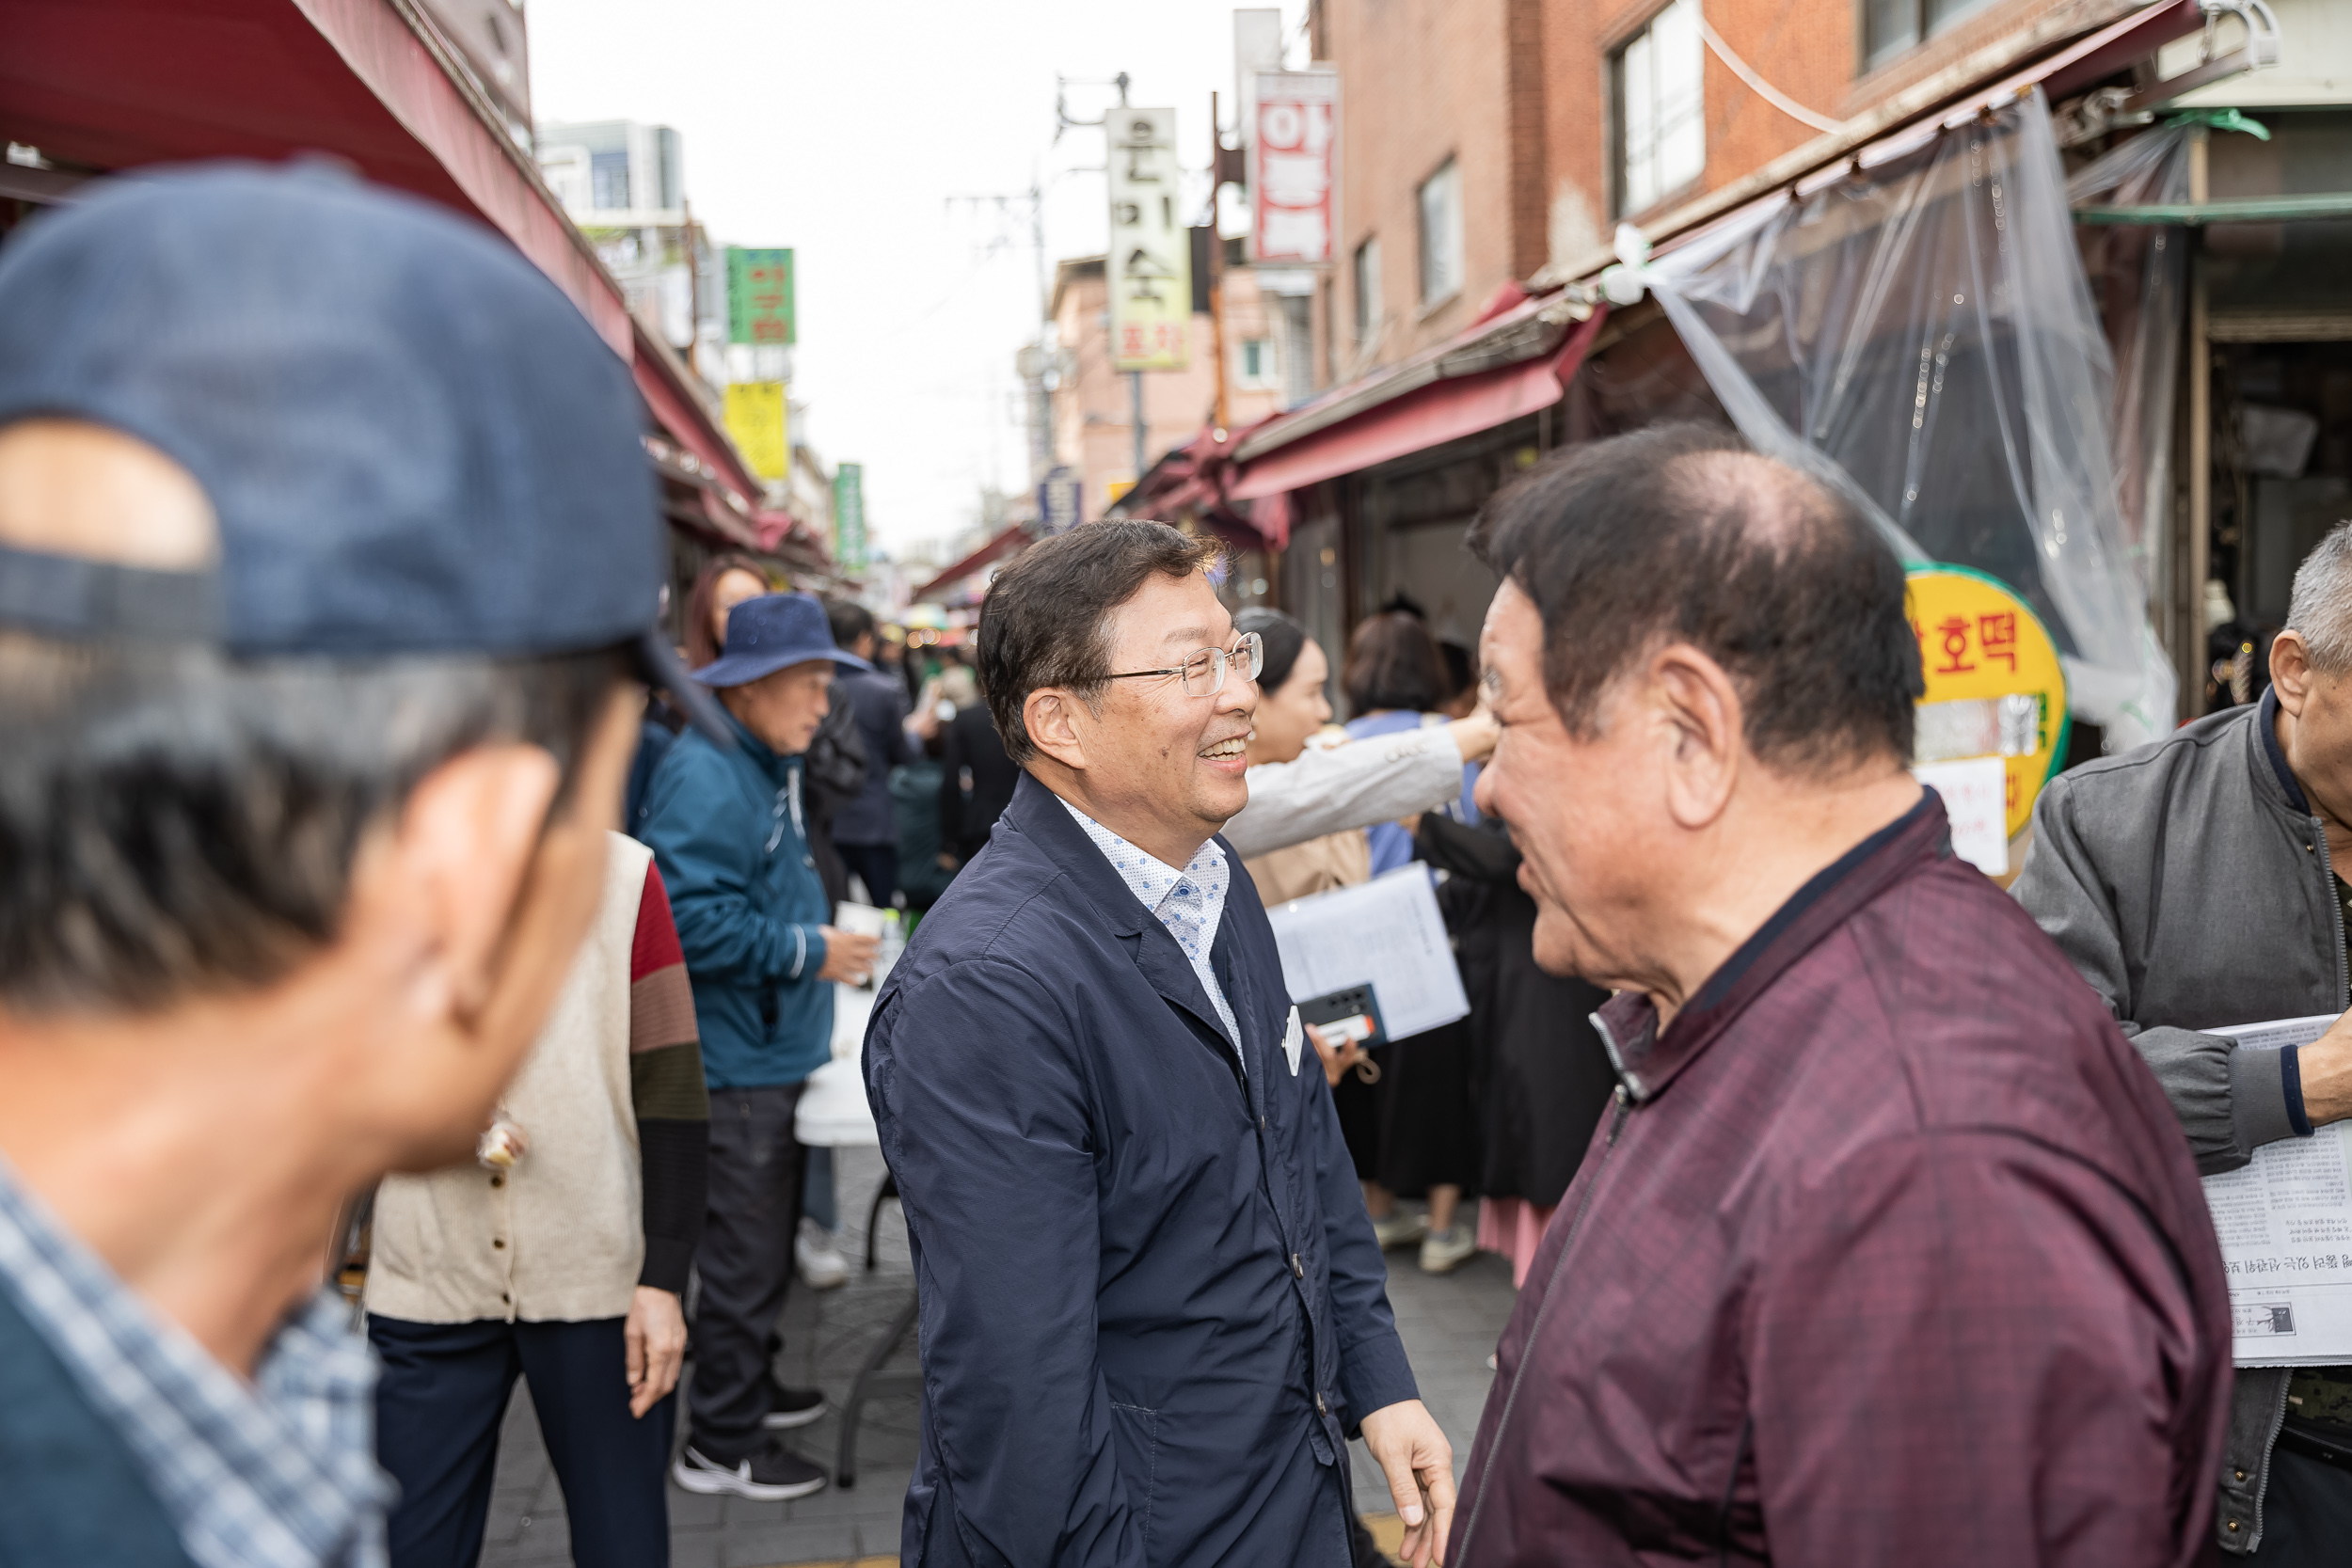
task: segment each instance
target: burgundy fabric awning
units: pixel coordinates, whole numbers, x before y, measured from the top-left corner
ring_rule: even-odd
[[[1235,500],[1272,497],[1479,433],[1536,412],[1558,402],[1605,320],[1606,307],[1596,307],[1591,316],[1575,326],[1556,352],[1517,364],[1429,383],[1275,450],[1239,467],[1226,494]]]
[[[1017,552],[1032,540],[1025,525],[1016,524],[1009,527],[960,561],[946,568],[910,595],[910,602],[931,601],[967,578],[990,565]]]
[[[106,169],[222,157],[276,160],[320,151],[348,163],[370,180],[431,198],[491,223],[562,289],[631,371],[658,422],[740,499],[761,490],[718,421],[687,390],[674,355],[644,335],[612,280],[430,21],[407,0],[0,0],[0,138],[35,147],[53,159]],[[755,537],[747,520],[736,535]]]

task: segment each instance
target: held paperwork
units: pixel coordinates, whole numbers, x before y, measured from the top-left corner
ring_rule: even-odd
[[[2227,1269],[2234,1330],[2234,1360],[2241,1366],[2330,1365],[2352,1361],[2352,1141],[2346,1138],[2347,1122],[2321,1126],[2311,1138],[2290,1138],[2265,1146],[2240,1170],[2203,1179],[2203,1186]],[[2321,1015],[2203,1031],[2233,1038],[2243,1049],[2275,1049],[2316,1040],[2339,1015]]]
[[[1295,900],[1267,911],[1294,1003],[1306,1002],[1349,987],[1371,984],[1380,1018],[1390,1038],[1402,1038],[1463,1018],[1470,1010],[1425,865],[1414,863],[1364,883]]]

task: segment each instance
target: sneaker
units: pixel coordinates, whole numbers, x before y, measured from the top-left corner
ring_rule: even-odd
[[[821,1291],[839,1287],[846,1282],[850,1269],[838,1249],[835,1236],[813,1220],[804,1218],[795,1240],[795,1255],[800,1277],[809,1288]]]
[[[1384,1250],[1410,1244],[1421,1241],[1427,1233],[1425,1215],[1417,1211],[1399,1210],[1388,1217],[1374,1220],[1373,1225],[1378,1244]]]
[[[689,1442],[673,1466],[673,1481],[684,1490],[703,1495],[731,1494],[758,1501],[786,1501],[813,1495],[827,1486],[828,1479],[823,1470],[772,1444],[731,1465],[713,1460]]]
[[[784,1386],[771,1378],[771,1409],[763,1418],[762,1425],[771,1430],[791,1429],[810,1424],[819,1418],[827,1408],[825,1399],[820,1390]]]
[[[1430,1232],[1422,1243],[1418,1263],[1422,1272],[1435,1275],[1449,1273],[1470,1259],[1478,1250],[1474,1235],[1468,1225],[1457,1223],[1448,1230]]]

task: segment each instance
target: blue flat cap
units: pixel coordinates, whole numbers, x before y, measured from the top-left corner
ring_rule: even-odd
[[[140,573],[11,549],[0,553],[0,621],[59,636],[200,635],[239,655],[564,654],[629,643],[651,679],[681,694],[705,724],[721,722],[653,629],[666,556],[655,477],[641,442],[646,418],[628,370],[564,293],[499,235],[447,210],[321,167],[221,164],[125,177],[25,227],[0,253],[0,424],[48,415],[108,425],[159,449],[195,475],[219,519],[220,563],[208,574]]]

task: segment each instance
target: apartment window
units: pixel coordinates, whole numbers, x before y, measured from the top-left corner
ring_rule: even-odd
[[[1238,386],[1252,388],[1269,388],[1277,386],[1277,356],[1273,341],[1266,338],[1244,338],[1240,343]]]
[[[1424,307],[1437,304],[1458,293],[1462,283],[1462,217],[1457,163],[1450,158],[1419,187],[1418,199],[1420,237],[1420,300]]]
[[[1985,5],[1989,0],[1860,0],[1866,67],[1875,67],[1890,57],[1918,44]]]
[[[628,154],[625,149],[612,151],[594,151],[590,154],[593,208],[597,211],[622,211],[631,207]]]
[[[1700,0],[1675,0],[1611,58],[1615,212],[1621,216],[1642,212],[1699,178],[1704,168],[1703,69],[1704,46],[1699,30]]]
[[[1356,249],[1353,260],[1353,340],[1359,349],[1370,349],[1377,335],[1382,318],[1381,266],[1379,240],[1375,237],[1364,240]]]

